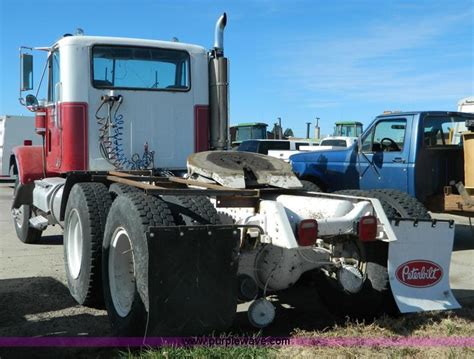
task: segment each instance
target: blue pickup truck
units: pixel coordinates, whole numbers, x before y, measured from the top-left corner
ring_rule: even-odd
[[[427,216],[427,211],[415,198],[429,208],[435,210],[439,207],[439,197],[443,195],[444,187],[449,185],[451,181],[462,181],[464,177],[464,159],[461,133],[467,130],[465,121],[472,121],[474,114],[440,111],[428,111],[424,112],[405,112],[389,113],[377,116],[355,144],[348,148],[296,154],[290,157],[290,162],[297,176],[323,191],[334,192],[344,190],[344,194],[365,195],[370,194],[384,202],[391,202],[393,207],[405,207],[405,211],[397,210],[399,216]]]

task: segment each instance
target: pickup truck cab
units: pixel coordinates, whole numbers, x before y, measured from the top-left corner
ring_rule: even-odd
[[[443,188],[453,181],[463,181],[464,164],[461,132],[466,131],[465,124],[474,114],[440,111],[429,111],[427,112],[406,112],[390,113],[377,116],[367,129],[351,147],[334,150],[301,153],[291,156],[290,159],[293,169],[300,179],[308,180],[316,184],[325,191],[334,191],[346,189],[396,189],[407,193],[425,203],[434,196],[443,194]]]

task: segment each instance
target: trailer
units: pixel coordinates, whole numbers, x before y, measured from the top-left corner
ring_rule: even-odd
[[[64,262],[69,291],[78,304],[106,308],[116,336],[151,336],[196,335],[226,329],[233,323],[238,301],[252,301],[248,311],[250,323],[261,328],[273,323],[276,310],[268,295],[293,286],[305,272],[311,272],[318,280],[321,296],[331,311],[354,317],[372,317],[384,313],[453,309],[460,307],[449,287],[449,268],[454,232],[453,222],[388,217],[377,199],[321,193],[306,190],[285,162],[265,155],[228,150],[228,63],[224,56],[223,33],[228,17],[224,14],[216,22],[214,47],[209,51],[196,45],[150,40],[85,36],[81,34],[64,37],[50,47],[47,58],[49,71],[48,99],[41,101],[28,94],[21,102],[34,113],[36,131],[43,139],[43,146],[18,146],[14,151],[19,174],[12,209],[17,236],[25,243],[36,243],[47,226],[58,225],[64,229]],[[21,49],[22,92],[32,89],[32,48]]]

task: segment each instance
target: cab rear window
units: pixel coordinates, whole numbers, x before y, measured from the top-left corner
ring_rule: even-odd
[[[177,50],[139,47],[111,46],[99,45],[92,48],[92,83],[95,88],[121,88],[141,90],[187,91],[190,87],[190,78],[189,74],[190,62],[189,54],[185,51]]]

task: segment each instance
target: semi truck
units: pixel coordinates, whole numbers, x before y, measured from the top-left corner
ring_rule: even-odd
[[[23,92],[32,90],[32,58],[35,48],[21,47],[21,102],[35,114],[35,130],[43,140],[41,146],[18,146],[14,150],[18,179],[11,210],[17,234],[24,243],[36,243],[48,226],[55,225],[63,228],[65,272],[70,293],[78,304],[106,308],[115,335],[142,337],[154,336],[195,335],[224,330],[232,324],[239,301],[251,301],[248,313],[250,323],[260,328],[271,324],[275,317],[275,308],[269,295],[293,286],[306,271],[318,279],[321,296],[329,309],[340,315],[371,317],[384,313],[452,309],[460,307],[449,287],[449,269],[454,231],[453,222],[388,218],[377,199],[320,193],[306,190],[285,162],[260,154],[228,151],[228,62],[224,54],[224,30],[228,17],[224,14],[216,21],[214,45],[209,51],[198,45],[152,40],[75,35],[63,37],[47,49],[47,99],[41,100],[30,94],[23,97]]]

